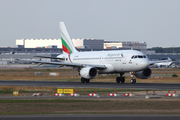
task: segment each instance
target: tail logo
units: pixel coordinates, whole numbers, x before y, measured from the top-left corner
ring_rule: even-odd
[[[123,57],[123,53],[121,53],[121,57]]]
[[[64,40],[65,39],[61,38],[62,42],[62,47],[64,52],[68,54],[68,57],[71,63],[72,63],[71,58],[70,60],[70,55],[72,52],[72,51],[68,45]]]

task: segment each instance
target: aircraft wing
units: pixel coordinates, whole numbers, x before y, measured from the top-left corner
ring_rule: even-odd
[[[64,60],[66,58],[59,58],[55,57],[43,56],[33,56],[35,57],[44,58],[57,59]]]
[[[24,62],[28,62],[39,63],[40,65],[44,64],[48,64],[59,65],[64,66],[79,67],[84,67],[88,66],[97,68],[98,69],[104,69],[107,67],[104,65],[99,65],[87,64],[73,63],[58,62],[54,62],[42,61],[30,60],[16,59],[18,61]]]

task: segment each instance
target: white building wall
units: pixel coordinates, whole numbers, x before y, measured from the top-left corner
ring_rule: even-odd
[[[77,38],[79,39],[72,39],[72,41],[75,47],[84,46],[84,39]]]
[[[16,40],[16,45],[24,45],[24,48],[32,48],[43,47],[48,48],[48,46],[53,46],[54,45],[58,47],[56,48],[62,48],[62,44],[61,39],[22,39],[20,40]]]
[[[16,45],[24,45],[23,40],[25,39],[17,39],[16,41]]]

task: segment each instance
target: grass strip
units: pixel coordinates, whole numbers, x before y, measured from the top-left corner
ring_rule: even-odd
[[[49,87],[33,86],[0,86],[0,94],[3,93],[13,93],[13,91],[19,91],[19,93],[33,93],[37,92],[35,93],[40,92],[53,92],[57,90],[57,89],[61,89],[62,88],[54,87]],[[75,91],[87,93],[93,92],[94,94],[95,90],[97,92],[104,92],[102,93],[109,92],[116,92],[114,91],[121,92],[128,92],[135,91],[133,92],[145,91],[143,92],[148,91],[154,91],[151,89],[127,89],[117,88],[119,89],[115,88],[72,88],[70,89],[75,89]],[[153,89],[156,91],[169,91],[169,89],[164,89],[158,90],[160,89]]]
[[[113,114],[122,114],[126,113],[135,114],[156,114],[160,113],[169,114],[178,114],[180,113],[179,108],[180,108],[180,104],[179,100],[174,101],[170,101],[162,100],[161,101],[157,100],[133,100],[129,101],[123,100],[119,101],[105,100],[97,100],[99,101],[93,100],[0,100],[0,107],[4,109],[0,109],[0,115],[5,114],[98,114],[102,113]]]

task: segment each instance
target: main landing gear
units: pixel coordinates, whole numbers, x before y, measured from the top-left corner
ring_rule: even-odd
[[[90,81],[90,79],[86,79],[82,77],[81,79],[81,83],[86,83],[84,82],[89,83]]]
[[[116,80],[117,83],[121,83],[119,82],[124,83],[125,82],[125,78],[121,76],[125,75],[123,74],[125,73],[120,73],[120,77],[117,77]]]
[[[131,75],[132,76],[131,83],[136,83],[136,79],[134,77],[134,72],[132,72]]]

